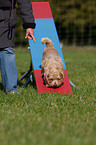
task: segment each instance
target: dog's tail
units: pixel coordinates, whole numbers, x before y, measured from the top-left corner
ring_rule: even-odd
[[[53,47],[53,45],[52,41],[48,38],[42,38],[41,41],[42,44],[46,44],[47,47]]]

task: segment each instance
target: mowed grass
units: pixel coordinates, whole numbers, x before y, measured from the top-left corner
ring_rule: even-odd
[[[94,47],[74,47],[76,48],[64,46],[62,50],[64,55],[65,61],[66,66],[69,78],[77,87],[76,89],[72,87],[73,95],[48,94],[38,94],[36,88],[35,84],[30,84],[24,89],[22,89],[22,86],[25,82],[27,78],[18,83],[18,90],[19,94],[13,94],[15,95],[5,93],[1,83],[1,77],[0,80],[0,145],[95,145],[96,143],[96,48]],[[29,69],[31,57],[30,56],[30,51],[25,48],[17,48],[15,50],[17,63],[18,79]]]

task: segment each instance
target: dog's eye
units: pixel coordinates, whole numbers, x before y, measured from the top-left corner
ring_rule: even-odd
[[[53,79],[50,79],[50,81],[53,81]]]
[[[60,78],[57,78],[57,80],[60,80]]]
[[[50,82],[54,81],[52,80],[54,79],[49,79]]]

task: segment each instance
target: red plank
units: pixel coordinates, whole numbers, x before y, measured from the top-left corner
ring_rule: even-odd
[[[33,14],[36,20],[37,19],[41,19],[45,18],[45,19],[49,18],[53,18],[51,10],[49,3],[50,2],[32,2]]]
[[[58,88],[48,88],[43,84],[43,80],[41,76],[41,70],[34,70],[35,79],[36,81],[37,89],[39,94],[42,93],[47,93],[45,92],[52,93],[56,93],[57,92],[61,94],[67,93],[65,94],[72,94],[72,92],[69,80],[68,76],[67,71],[68,70],[64,69],[65,75],[64,82],[63,80],[63,85],[62,85]]]

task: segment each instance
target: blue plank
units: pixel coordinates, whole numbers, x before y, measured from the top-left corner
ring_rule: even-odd
[[[47,37],[52,40],[53,44],[53,45],[57,50],[63,62],[63,68],[66,69],[66,68],[63,56],[62,51],[60,47],[60,43],[59,41],[57,32],[55,26],[53,18],[49,18],[51,19],[38,19],[34,20],[36,21],[36,27],[34,31],[36,40],[36,42],[35,44],[33,40],[29,40],[30,51],[32,59],[33,66],[34,70],[39,70],[41,69],[40,66],[42,62],[42,56],[44,49],[47,46],[42,44],[41,43],[41,39],[45,37]]]

